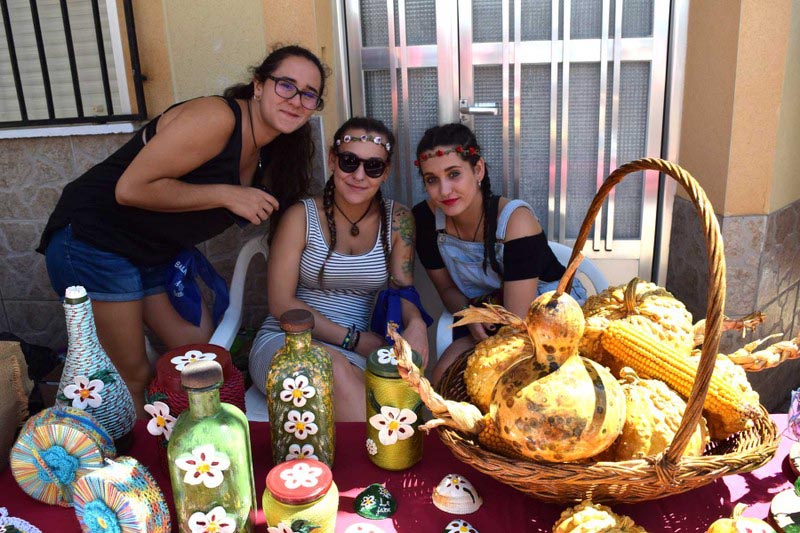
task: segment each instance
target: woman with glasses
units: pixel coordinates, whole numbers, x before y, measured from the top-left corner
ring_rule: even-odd
[[[221,97],[203,97],[174,105],[136,132],[124,146],[66,186],[44,231],[38,251],[44,253],[52,286],[61,298],[69,285],[83,285],[91,297],[99,339],[130,389],[141,414],[150,371],[145,351],[144,334],[145,323],[168,348],[208,341],[214,326],[196,291],[193,300],[185,301],[187,293],[165,293],[166,276],[180,276],[191,263],[215,284],[223,302],[227,294],[224,283],[194,246],[219,234],[234,223],[258,225],[268,219],[275,228],[280,207],[309,194],[313,148],[308,120],[314,112],[322,109],[326,69],[314,54],[298,45],[275,49],[253,72],[252,82],[228,88]],[[225,311],[215,302],[215,316]]]
[[[255,338],[250,356],[250,373],[255,384],[264,394],[266,376],[273,354],[285,343],[278,319],[286,310],[302,308],[312,311],[315,321],[312,337],[328,349],[333,361],[334,377],[334,403],[336,420],[365,420],[364,371],[367,355],[387,343],[381,334],[369,331],[369,323],[376,294],[385,287],[409,287],[413,285],[414,235],[413,217],[407,208],[383,197],[380,187],[388,177],[394,141],[393,135],[383,123],[372,119],[356,117],[349,120],[335,133],[328,160],[332,173],[321,196],[306,199],[288,208],[272,241],[268,264],[269,315]],[[404,337],[427,360],[427,333],[420,309],[407,300],[402,299],[402,324]]]
[[[521,317],[526,316],[529,306],[537,295],[554,289],[566,269],[556,258],[531,207],[525,202],[498,196],[492,193],[487,166],[473,131],[461,124],[447,124],[428,129],[418,143],[415,164],[419,169],[429,200],[418,203],[413,209],[416,225],[416,250],[446,309],[452,314],[471,305],[496,302]],[[479,323],[453,329],[454,342],[445,350],[433,371],[434,382],[439,382],[444,371],[462,353],[495,332],[495,325]],[[572,294],[581,302],[587,297],[579,279],[574,279]]]

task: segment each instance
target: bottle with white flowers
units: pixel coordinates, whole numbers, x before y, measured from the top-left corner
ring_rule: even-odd
[[[271,433],[271,440],[274,465],[293,459],[305,458],[316,459],[332,468],[335,451],[335,429],[334,422],[332,361],[326,350],[312,344],[311,332],[314,326],[314,316],[306,309],[295,309],[283,313],[280,318],[280,325],[285,334],[285,346],[278,350],[272,361],[266,380],[266,386]]]
[[[181,382],[188,395],[189,408],[181,413],[174,425],[168,444],[167,455],[179,531],[187,533],[197,533],[209,531],[254,532],[257,509],[248,423],[244,413],[235,406],[220,401],[220,389],[223,379],[222,367],[215,361],[199,361],[186,366],[181,373]]]
[[[373,463],[383,469],[395,471],[409,468],[421,460],[423,451],[423,438],[418,428],[421,422],[421,414],[422,402],[419,395],[400,378],[396,358],[392,346],[385,346],[373,352],[368,356],[365,377],[367,432],[366,448],[368,456]],[[422,365],[422,358],[419,353],[412,351],[412,359],[418,367]]]
[[[66,289],[63,305],[65,313],[68,338],[68,349],[56,399],[56,406],[69,406],[84,410],[99,421],[115,442],[118,451],[126,450],[130,442],[130,436],[136,420],[136,413],[131,395],[125,383],[100,343],[98,338],[90,299],[84,286],[73,286]]]

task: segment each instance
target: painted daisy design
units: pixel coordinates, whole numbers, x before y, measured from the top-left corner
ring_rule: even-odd
[[[222,506],[216,506],[209,513],[195,512],[189,518],[188,523],[191,533],[234,533],[236,529],[236,524],[235,520],[228,518],[227,514]]]
[[[463,520],[458,519],[452,521],[448,523],[445,529],[445,533],[479,533],[472,525],[467,522]]]
[[[318,456],[313,452],[315,451],[313,445],[309,444],[305,444],[301,446],[298,444],[290,444],[288,452],[290,452],[286,456],[285,460],[288,461],[296,459],[318,459]]]
[[[376,455],[378,452],[376,443],[371,439],[367,437],[366,444],[366,448],[370,456],[371,455]]]
[[[322,468],[310,466],[307,463],[299,462],[290,469],[285,470],[280,473],[280,478],[284,481],[284,485],[289,489],[295,489],[299,487],[315,487],[318,483],[318,479],[322,473]]]
[[[213,353],[204,353],[198,350],[189,350],[183,355],[174,357],[169,361],[174,364],[177,371],[181,371],[190,363],[198,361],[206,361],[215,360],[217,356]]]
[[[309,384],[308,378],[304,375],[299,375],[295,377],[288,377],[282,382],[283,389],[280,393],[280,399],[285,402],[292,402],[295,407],[303,407],[307,402],[307,400],[315,396],[316,392],[315,388]]]
[[[293,533],[291,527],[284,522],[280,522],[275,526],[268,526],[268,533]]]
[[[182,470],[186,471],[183,481],[190,485],[198,485],[202,483],[206,488],[214,488],[222,484],[223,480],[223,472],[230,467],[230,461],[226,454],[216,451],[212,445],[202,445],[192,450],[191,455],[183,455],[175,460],[176,466]]]
[[[86,376],[80,375],[74,377],[73,384],[68,385],[64,388],[63,393],[66,398],[72,400],[72,406],[84,410],[88,407],[97,408],[102,404],[102,397],[99,393],[104,389],[104,385],[103,381],[96,379],[89,380]]]
[[[362,506],[368,508],[374,506],[376,502],[374,496],[370,495],[363,497],[362,503]]]
[[[152,418],[147,425],[147,429],[150,434],[155,436],[164,435],[165,439],[169,440],[173,428],[176,421],[175,417],[171,416],[169,406],[161,401],[156,401],[151,404],[146,404],[144,407],[145,411],[150,414]]]
[[[291,410],[287,415],[288,420],[284,425],[284,430],[289,433],[293,434],[298,440],[305,440],[308,435],[315,435],[318,431],[318,426],[314,423],[315,415],[312,411],[304,411],[301,413],[296,410]]]
[[[414,430],[412,426],[417,420],[417,415],[412,411],[408,409],[400,409],[389,406],[382,406],[380,413],[370,417],[369,422],[375,429],[379,430],[379,441],[386,446],[395,444],[399,440],[404,440],[409,438],[414,434]]]
[[[397,366],[398,363],[394,353],[394,350],[389,348],[383,348],[378,350],[378,362],[381,364],[391,364]]]

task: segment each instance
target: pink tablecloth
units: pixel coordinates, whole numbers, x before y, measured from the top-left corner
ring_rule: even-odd
[[[518,531],[549,533],[564,507],[540,502],[494,480],[455,459],[434,433],[426,437],[423,461],[407,471],[393,473],[376,468],[368,459],[365,449],[366,429],[362,423],[337,424],[337,454],[333,473],[340,492],[340,505],[336,532],[344,532],[352,523],[369,522],[352,512],[355,495],[371,483],[383,483],[398,501],[398,511],[392,518],[370,523],[386,532],[438,533],[455,517],[439,510],[431,503],[431,491],[447,473],[459,473],[471,481],[484,498],[484,504],[476,513],[460,517],[467,520],[482,533]],[[710,523],[723,516],[729,516],[735,504],[741,502],[751,505],[744,515],[762,517],[768,516],[770,502],[774,494],[790,487],[795,478],[787,462],[787,454],[792,441],[784,437],[774,460],[753,473],[725,477],[699,489],[647,503],[614,506],[615,511],[628,515],[650,532],[704,532]],[[43,505],[20,490],[9,471],[0,472],[0,507],[7,507],[10,515],[25,519],[45,532],[81,532],[72,509]],[[135,440],[129,453],[147,465],[171,501],[168,477],[159,466],[155,439],[147,434],[144,423],[137,424]],[[271,466],[268,423],[251,423],[251,432],[259,507],[267,470]],[[774,419],[782,431],[786,424],[786,415],[775,415]],[[263,518],[256,531],[266,532]]]

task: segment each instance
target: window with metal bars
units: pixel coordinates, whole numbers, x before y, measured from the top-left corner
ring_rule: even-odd
[[[131,0],[33,0],[0,0],[0,128],[118,122],[145,119],[146,111]]]

